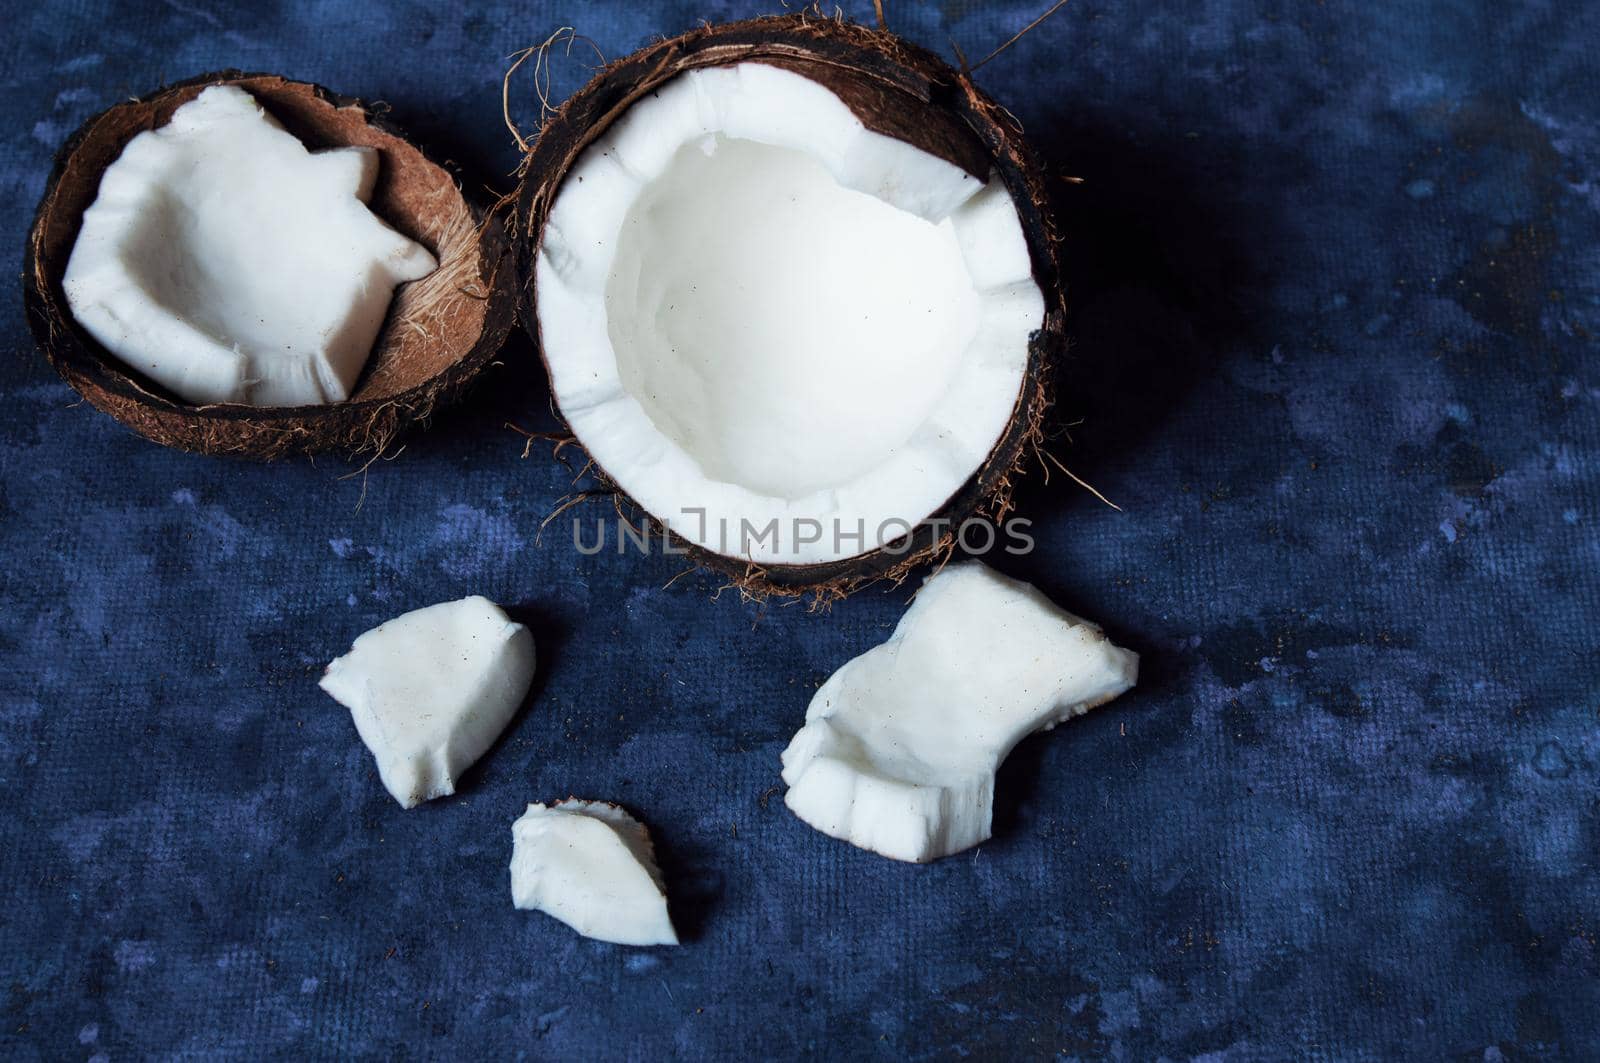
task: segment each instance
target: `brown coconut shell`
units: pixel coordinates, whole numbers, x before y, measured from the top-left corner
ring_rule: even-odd
[[[754,61],[782,67],[821,83],[838,95],[867,127],[918,146],[984,179],[997,169],[1015,202],[1046,306],[1042,327],[1032,338],[1024,379],[1008,426],[978,470],[927,522],[899,541],[860,556],[828,563],[760,566],[686,542],[647,513],[645,518],[696,562],[726,574],[743,591],[758,597],[808,595],[823,604],[879,579],[898,582],[919,565],[949,557],[957,544],[953,530],[973,516],[1002,521],[1012,508],[1013,479],[1033,460],[1042,437],[1053,366],[1064,348],[1065,303],[1057,262],[1058,238],[1049,215],[1043,174],[1013,117],[977,87],[967,73],[888,32],[810,13],[767,17],[698,29],[651,45],[607,65],[547,119],[524,160],[513,220],[527,302],[523,320],[542,356],[534,265],[549,211],[563,179],[582,152],[637,100],[675,75],[691,69]],[[624,504],[633,501],[595,464],[597,478]]]
[[[83,124],[59,153],[27,245],[23,291],[30,325],[49,362],[91,404],[158,443],[186,450],[268,459],[297,451],[381,452],[397,434],[455,396],[498,352],[515,319],[517,292],[512,251],[500,217],[488,219],[466,198],[451,175],[358,100],[341,97],[320,86],[271,75],[229,71],[199,76],[102,112]],[[369,206],[391,226],[432,250],[442,266],[428,277],[401,287],[356,389],[347,401],[327,405],[263,408],[239,404],[192,406],[116,359],[74,321],[60,284],[84,213],[96,197],[102,175],[136,134],[166,124],[175,109],[216,83],[243,87],[308,147],[368,146],[381,153],[381,171]]]

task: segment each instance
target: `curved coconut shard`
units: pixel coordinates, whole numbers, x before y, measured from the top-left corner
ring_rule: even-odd
[[[349,652],[329,664],[320,683],[323,690],[350,710],[359,734],[374,755],[385,788],[405,809],[454,792],[457,778],[486,751],[510,721],[529,690],[537,661],[532,634],[489,600],[476,596],[410,611],[358,636]]]
[[[514,852],[510,867],[513,902],[516,908],[543,911],[585,936],[624,945],[679,944],[668,914],[664,890],[647,830],[625,810],[610,803],[569,799],[549,806],[533,803],[513,825]]]
[[[782,755],[787,805],[804,821],[824,833],[901,861],[925,862],[970,848],[990,837],[995,771],[1018,741],[1115,698],[1135,685],[1138,655],[1112,645],[1095,625],[1058,609],[1033,586],[1006,578],[976,561],[946,567],[925,583],[889,640],[845,664],[818,690],[808,709],[806,723]]]
[[[177,109],[164,127],[137,135],[103,175],[98,196],[86,213],[62,283],[74,317],[115,356],[183,399],[197,405],[240,402],[256,406],[299,406],[341,401],[349,396],[377,337],[396,286],[430,274],[438,265],[427,249],[392,230],[367,209],[380,162],[375,150],[351,147],[312,154],[239,87],[219,84]]]

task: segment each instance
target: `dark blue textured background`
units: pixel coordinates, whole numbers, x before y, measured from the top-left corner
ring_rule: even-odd
[[[335,459],[260,466],[163,451],[79,403],[32,350],[15,291],[0,304],[0,1017],[0,1050],[13,1059],[273,1051],[396,1055],[478,1047],[541,1056],[1012,1054],[1026,1056],[1594,1058],[1600,1051],[1600,357],[1600,5],[1575,3],[1076,0],[978,78],[1015,111],[1055,171],[1087,179],[1060,189],[1077,341],[1061,412],[1081,424],[1056,450],[1125,509],[1113,513],[1058,477],[1022,494],[1040,549],[1005,565],[1146,654],[1142,685],[1116,704],[1021,747],[1001,775],[995,840],[928,868],[898,865],[822,837],[795,821],[778,797],[778,755],[824,675],[886,635],[908,593],[868,591],[822,615],[748,604],[666,559],[580,558],[564,533],[536,535],[571,475],[501,425],[550,426],[525,338],[470,400],[363,477]],[[16,262],[55,147],[90,113],[163,82],[228,65],[279,72],[393,104],[393,117],[477,184],[503,189],[516,158],[498,100],[506,54],[573,23],[611,57],[694,23],[755,13],[730,3],[460,4],[70,3],[8,4],[0,53],[0,231]],[[471,592],[524,607],[544,659],[533,702],[455,797],[406,814],[384,793],[346,713],[314,687],[320,668],[362,629],[408,608]],[[509,826],[525,802],[572,794],[625,801],[655,830],[685,948],[636,952],[587,941],[508,902]],[[1036,13],[1033,2],[889,4],[891,25],[934,48],[981,55]],[[558,92],[585,76],[576,53],[556,70]]]

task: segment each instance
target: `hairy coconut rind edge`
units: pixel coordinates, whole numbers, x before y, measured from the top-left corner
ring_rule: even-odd
[[[563,179],[582,151],[639,98],[672,77],[689,69],[754,61],[784,67],[825,85],[847,103],[868,128],[910,142],[983,178],[996,168],[1014,199],[1046,307],[1042,327],[1030,340],[1029,358],[1013,416],[979,470],[926,522],[903,539],[860,556],[820,564],[758,565],[687,542],[650,514],[645,515],[694,561],[725,573],[738,589],[755,597],[808,595],[823,604],[876,580],[902,581],[917,566],[949,556],[956,544],[955,528],[975,515],[1002,522],[1012,509],[1013,477],[1022,471],[1042,439],[1053,367],[1064,346],[1065,305],[1056,258],[1058,237],[1050,218],[1042,171],[1024,143],[1016,121],[961,73],[931,53],[886,32],[816,15],[782,15],[702,28],[654,44],[605,66],[545,122],[524,161],[511,224],[527,289],[524,324],[543,356],[537,311],[534,267],[549,210]],[[622,501],[633,501],[596,465],[596,477]],[[949,521],[941,533],[932,522]]]
[[[464,195],[451,175],[361,103],[310,83],[232,70],[197,76],[103,111],[86,122],[59,151],[31,230],[24,261],[24,300],[31,331],[50,364],[90,403],[154,442],[185,450],[262,459],[327,450],[380,453],[396,435],[457,395],[500,349],[515,320],[517,288],[512,249],[499,216],[488,218]],[[164,124],[178,106],[215,84],[233,84],[253,94],[271,114],[312,149],[354,145],[377,148],[383,160],[370,206],[390,225],[434,251],[442,267],[429,277],[400,288],[365,370],[350,400],[326,405],[268,408],[236,404],[197,406],[183,402],[116,359],[73,319],[60,283],[84,213],[97,194],[101,176],[135,134]]]

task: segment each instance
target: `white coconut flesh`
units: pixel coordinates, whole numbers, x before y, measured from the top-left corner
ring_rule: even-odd
[[[755,63],[684,72],[636,102],[579,157],[559,187],[544,229],[535,274],[538,325],[556,400],[575,435],[619,487],[680,535],[712,551],[764,564],[808,564],[849,558],[889,543],[938,510],[980,466],[1011,421],[1025,377],[1030,337],[1042,324],[1044,305],[1015,206],[997,174],[982,180],[916,146],[869,130],[831,90],[799,74]]]
[[[405,808],[454,792],[458,777],[494,743],[527,695],[537,664],[533,635],[487,598],[475,596],[411,611],[358,636],[349,652],[329,664],[320,683],[322,689],[350,710],[359,735],[374,756],[385,788]]]
[[[374,149],[351,147],[312,153],[240,87],[211,86],[175,111],[167,125],[135,136],[102,176],[96,200],[85,213],[62,285],[74,318],[113,355],[188,403],[290,406],[330,403],[348,398],[373,347],[397,284],[421,278],[438,265],[428,250],[391,229],[367,208],[380,163]]]
[[[977,561],[948,566],[924,584],[889,640],[843,665],[818,691],[809,705],[806,721],[782,755],[787,805],[804,821],[824,833],[899,860],[921,862],[962,851],[990,837],[995,771],[1019,740],[1103,704],[1132,687],[1137,678],[1138,655],[1113,645],[1096,626],[1059,609],[1031,585],[1005,578]]]
[[[669,917],[664,890],[646,828],[619,806],[601,802],[571,799],[550,805],[532,804],[513,825],[513,855],[510,867],[513,904],[518,908],[545,912],[585,936],[614,943],[640,946],[679,943]]]

